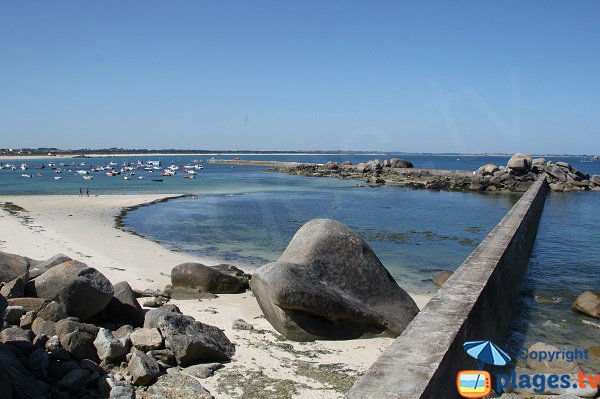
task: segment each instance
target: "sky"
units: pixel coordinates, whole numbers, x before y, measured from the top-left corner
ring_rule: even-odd
[[[92,1],[0,0],[0,147],[106,148],[110,147],[251,150],[348,150],[422,152],[503,152],[600,154],[600,1],[401,1],[194,1],[114,0]]]

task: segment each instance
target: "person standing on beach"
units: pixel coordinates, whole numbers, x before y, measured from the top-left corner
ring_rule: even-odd
[[[81,187],[80,186],[79,195],[81,198],[83,196],[83,192]]]
[[[86,188],[86,194],[88,198],[89,196],[89,188]]]

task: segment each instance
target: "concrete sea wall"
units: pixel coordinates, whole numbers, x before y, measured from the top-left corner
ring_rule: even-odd
[[[462,346],[465,341],[476,340],[490,340],[498,342],[505,338],[515,302],[517,298],[534,241],[548,189],[546,179],[539,179],[527,191],[502,220],[464,262],[404,331],[355,384],[345,397],[353,399],[375,398],[420,399],[441,399],[458,397],[456,386],[456,374],[461,370],[478,368],[476,362],[465,353]]]

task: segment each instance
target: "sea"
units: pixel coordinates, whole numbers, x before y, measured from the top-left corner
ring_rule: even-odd
[[[0,169],[0,195],[79,194],[80,189],[95,194],[184,193],[190,196],[139,208],[128,213],[123,221],[128,229],[160,243],[171,250],[191,254],[219,263],[229,263],[251,270],[277,259],[300,226],[313,218],[333,218],[353,228],[365,239],[402,288],[414,293],[431,294],[437,290],[431,279],[442,270],[455,270],[502,218],[519,198],[518,194],[441,192],[382,186],[370,187],[359,181],[295,176],[267,171],[262,167],[209,164],[207,158],[232,159],[232,154],[184,156],[130,156],[124,157],[17,160],[0,159],[0,163],[16,165],[27,164],[27,170]],[[588,290],[599,291],[600,236],[597,232],[600,225],[600,192],[573,192],[569,193],[549,193],[512,324],[512,332],[503,344],[510,354],[541,340],[559,347],[584,349],[599,344],[600,322],[571,311],[571,302],[581,293]],[[415,167],[474,171],[483,164],[506,165],[509,156],[489,156],[418,154],[306,154],[244,155],[240,159],[307,162],[348,161],[355,163],[395,157],[411,160]],[[160,171],[135,170],[127,181],[123,175],[108,177],[104,171],[91,172],[92,168],[114,162],[118,167],[148,160],[162,161],[162,169],[172,164],[181,167],[176,176],[160,177]],[[577,169],[590,174],[600,174],[600,162],[584,157],[558,156],[545,159],[568,162]],[[193,179],[183,178],[183,166],[196,163],[204,166]],[[593,358],[582,365],[600,371],[600,362]],[[91,180],[86,180],[76,171],[90,171]],[[53,162],[63,173],[57,174],[47,166]]]

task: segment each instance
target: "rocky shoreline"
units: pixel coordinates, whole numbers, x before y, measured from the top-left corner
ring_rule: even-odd
[[[412,162],[395,158],[381,162],[377,159],[355,165],[348,161],[341,164],[334,162],[321,164],[277,165],[266,170],[310,177],[329,177],[343,179],[361,180],[372,186],[387,185],[416,189],[473,192],[524,192],[538,179],[546,177],[552,191],[562,192],[579,191],[600,191],[600,175],[591,176],[577,170],[567,163],[550,161],[543,158],[534,159],[528,154],[514,154],[506,165],[485,164],[473,172],[453,170],[425,169],[414,168]]]

